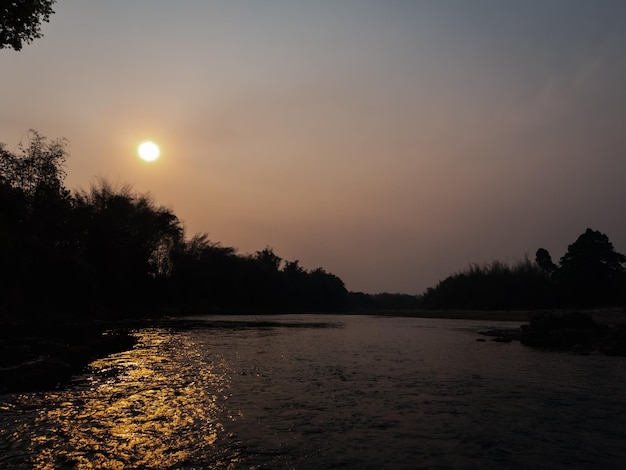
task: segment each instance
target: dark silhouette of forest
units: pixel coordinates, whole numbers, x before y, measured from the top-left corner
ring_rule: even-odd
[[[471,266],[466,270],[452,275],[427,290],[422,297],[405,294],[369,294],[347,291],[341,279],[321,268],[306,270],[296,261],[283,260],[269,247],[251,254],[239,254],[236,249],[210,240],[203,233],[186,238],[181,222],[171,210],[155,204],[149,196],[135,193],[129,186],[115,187],[105,180],[99,179],[86,190],[69,191],[64,185],[67,154],[65,140],[47,140],[35,131],[30,131],[26,145],[20,145],[13,152],[0,143],[0,310],[4,318],[26,316],[35,319],[52,315],[99,317],[187,313],[298,312],[324,312],[429,309],[524,309],[567,307],[593,307],[622,305],[626,297],[626,256],[616,252],[605,234],[588,228],[571,246],[556,265],[547,250],[540,247],[533,262],[526,258],[512,265],[499,262]]]
[[[307,270],[296,261],[283,260],[268,247],[252,254],[241,254],[235,249],[210,240],[203,234],[186,237],[181,222],[171,210],[155,204],[149,196],[133,192],[129,186],[115,187],[102,178],[85,190],[69,191],[64,185],[67,152],[65,140],[49,140],[31,130],[26,143],[12,152],[0,143],[0,391],[38,390],[65,382],[94,358],[131,347],[136,340],[124,325],[139,324],[164,315],[200,313],[386,312],[423,309],[533,309],[622,305],[626,297],[626,256],[616,252],[605,234],[589,229],[579,236],[556,265],[545,248],[537,250],[535,261],[525,259],[513,265],[498,262],[471,266],[465,271],[453,274],[420,296],[401,294],[348,292],[340,278],[320,268]],[[562,330],[544,332],[541,328],[545,321],[540,318],[530,325],[533,334],[525,337],[526,343],[547,346],[580,344],[582,337],[587,347],[623,355],[623,331],[593,328],[564,337]]]
[[[139,326],[168,324],[162,317],[179,314],[341,312],[347,309],[394,309],[413,304],[415,297],[396,294],[349,294],[341,279],[321,268],[307,270],[296,261],[283,260],[268,247],[252,254],[241,254],[235,249],[210,240],[204,233],[186,237],[181,222],[171,210],[155,204],[147,195],[134,193],[129,186],[116,187],[102,178],[85,190],[69,191],[64,185],[67,152],[65,140],[49,140],[32,130],[25,144],[12,151],[0,143],[0,392],[47,389],[66,382],[95,358],[132,347],[136,340],[131,328]]]
[[[623,305],[626,298],[626,256],[617,252],[605,234],[588,228],[575,242],[569,245],[566,253],[561,257],[558,265],[553,262],[548,251],[542,248],[537,249],[534,263],[527,258],[512,265],[496,261],[492,263],[481,265],[474,264],[464,271],[453,274],[426,291],[423,297],[424,308],[443,309],[516,309],[609,307]]]
[[[384,293],[371,294],[360,292],[349,292],[347,298],[347,310],[353,312],[388,312],[402,310],[416,310],[422,308],[422,300],[420,296],[400,293],[392,293],[382,292]]]
[[[70,191],[64,187],[66,144],[63,140],[51,141],[31,130],[27,145],[20,145],[14,153],[0,144],[0,263],[2,274],[0,286],[0,310],[4,315],[19,316],[25,313],[32,317],[55,315],[123,316],[161,313],[292,312],[342,311],[346,307],[347,291],[341,279],[321,268],[306,270],[296,261],[284,261],[268,247],[253,254],[239,254],[236,249],[211,241],[203,233],[187,239],[180,221],[171,210],[155,204],[148,196],[134,193],[129,186],[115,187],[102,178],[86,190]]]

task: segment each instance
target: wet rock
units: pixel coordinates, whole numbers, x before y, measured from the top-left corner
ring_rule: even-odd
[[[550,312],[538,312],[529,315],[529,326],[525,328],[521,339],[522,343],[529,346],[549,349],[566,350],[579,353],[586,353],[597,351],[607,354],[626,356],[626,333],[623,327],[611,327],[596,323],[589,315],[579,312],[571,312],[563,314],[558,314]]]
[[[528,333],[534,333],[553,332],[555,331],[570,330],[591,331],[600,327],[589,315],[581,312],[570,312],[561,314],[550,312],[533,312],[529,314],[529,324]]]
[[[522,334],[519,329],[507,328],[497,328],[480,332],[480,334],[493,337],[492,341],[504,343],[508,343],[514,340],[518,340],[521,338]]]
[[[588,354],[594,352],[609,355],[626,357],[626,325],[619,324],[611,326],[597,323],[590,315],[580,312],[559,313],[547,311],[529,313],[529,324],[521,325],[519,329],[497,328],[480,332],[480,334],[493,337],[491,341],[505,343],[517,340],[528,346],[547,349],[570,351],[579,354]],[[481,338],[476,341],[486,341]]]
[[[6,368],[0,369],[0,389],[3,391],[34,391],[48,389],[52,388],[70,379],[72,374],[72,370],[69,364],[59,359],[53,358],[45,358]]]
[[[493,338],[492,341],[497,342],[504,343],[508,343],[512,342],[512,338],[510,337],[503,336],[500,336]]]
[[[11,325],[11,330],[0,333],[0,393],[47,390],[68,382],[72,375],[81,373],[88,364],[95,359],[114,353],[132,348],[136,342],[135,337],[123,330],[105,330],[91,324],[80,325],[74,324],[58,324],[48,330],[38,329],[39,325],[26,325],[21,328]]]

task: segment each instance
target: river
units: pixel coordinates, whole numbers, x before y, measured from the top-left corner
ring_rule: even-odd
[[[278,469],[296,468],[517,469],[623,468],[626,463],[626,359],[533,350],[518,343],[477,342],[479,330],[495,327],[517,327],[520,323],[367,316],[309,315],[198,317],[193,325],[181,321],[181,327],[137,330],[138,343],[134,349],[94,361],[86,372],[64,388],[48,392],[0,395],[0,468],[87,468]]]

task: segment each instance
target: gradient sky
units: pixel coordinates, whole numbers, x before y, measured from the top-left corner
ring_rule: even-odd
[[[419,293],[472,262],[515,261],[544,246],[556,261],[588,226],[607,234],[618,251],[626,253],[626,1],[620,0],[434,0],[430,1],[390,0],[193,0],[59,0],[43,37],[18,52],[0,49],[0,140],[13,150],[31,127],[47,137],[69,140],[68,188],[87,188],[97,176],[150,193],[158,204],[171,208],[183,222],[188,236],[205,231],[210,239],[248,254],[271,245],[279,256],[311,269],[320,266],[342,278],[350,291]],[[161,145],[162,157],[150,165],[136,158],[136,146],[147,138]]]

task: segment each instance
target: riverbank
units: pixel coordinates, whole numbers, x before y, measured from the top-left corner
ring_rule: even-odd
[[[579,354],[599,353],[605,355],[626,357],[626,327],[622,312],[592,311],[588,312],[574,311],[563,312],[543,311],[529,312],[529,321],[518,328],[495,328],[480,332],[483,335],[493,337],[492,341],[503,342],[519,341],[524,345],[535,348],[547,350],[563,351]],[[483,338],[476,341],[485,341]]]
[[[472,320],[507,321],[513,321],[528,322],[528,312],[524,311],[484,311],[462,310],[395,310],[393,311],[371,312],[356,312],[348,314],[364,314],[389,317],[403,317],[426,318],[449,319]]]
[[[61,319],[40,321],[18,321],[3,321],[0,330],[0,393],[13,392],[25,392],[51,389],[67,382],[75,375],[80,374],[91,361],[110,354],[132,348],[136,341],[128,329],[112,322]]]
[[[45,390],[54,388],[68,382],[74,376],[81,373],[92,360],[132,348],[136,342],[132,331],[151,326],[180,326],[181,321],[175,317],[162,317],[157,319],[145,319],[139,318],[111,321],[64,319],[48,319],[44,321],[3,321],[0,325],[0,393]],[[478,311],[456,310],[395,310],[397,311],[356,312],[344,313],[340,315],[368,315],[384,317],[404,317],[470,320],[519,322],[520,326],[528,324],[531,316],[538,313],[533,311]],[[598,325],[615,326],[626,326],[626,313],[621,309],[584,310]],[[519,339],[521,328],[507,339]],[[567,311],[552,311],[551,314],[565,314]],[[501,340],[505,336],[501,333],[497,335]]]
[[[396,311],[372,312],[355,312],[347,314],[367,314],[381,316],[450,319],[473,320],[502,321],[518,321],[522,323],[529,323],[529,317],[538,312],[533,310],[521,311],[507,311],[453,310],[400,310]],[[581,312],[587,314],[597,323],[605,325],[626,325],[626,312],[620,308],[618,309],[575,309],[576,312]],[[574,310],[560,310],[545,310],[548,312],[559,315],[565,314]]]

